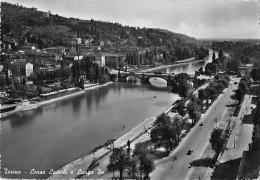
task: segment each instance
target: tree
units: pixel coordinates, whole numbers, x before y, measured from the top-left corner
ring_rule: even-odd
[[[158,141],[159,142],[160,142],[161,132],[161,128],[157,126],[155,126],[151,131],[150,136],[151,140],[154,144],[154,148],[156,149]]]
[[[224,58],[223,51],[224,50],[220,49],[218,57],[221,59],[223,59]]]
[[[219,80],[220,79],[220,75],[218,74],[217,73],[214,77],[214,79]]]
[[[206,98],[206,94],[205,89],[199,89],[198,93],[198,97],[201,101],[201,112],[203,109],[203,102]]]
[[[212,62],[214,62],[216,58],[215,53],[216,52],[213,52],[212,57]]]
[[[210,98],[211,100],[211,104],[213,100],[215,97],[216,99],[217,91],[217,90],[213,87],[209,86],[206,88],[207,94],[207,98]]]
[[[230,80],[230,79],[229,75],[226,74],[221,77],[226,80],[228,83]]]
[[[205,69],[205,73],[206,71],[209,72],[216,73],[218,68],[217,65],[217,64],[212,63],[208,63],[207,65],[206,63]]]
[[[194,94],[189,94],[189,97],[190,101],[196,103],[198,105],[202,104],[201,103],[201,100]]]
[[[4,88],[5,83],[6,85],[6,78],[4,76],[0,75],[0,85],[2,88],[3,90]]]
[[[120,175],[120,179],[124,178],[123,177],[123,173],[129,165],[130,160],[127,151],[122,148],[114,148],[111,157],[110,155],[109,163],[107,167],[108,171],[112,172],[113,171],[119,171]]]
[[[173,125],[174,133],[176,138],[175,139],[175,143],[176,147],[178,145],[180,141],[181,131],[182,131],[184,126],[184,122],[183,119],[178,116],[175,116],[173,119]]]
[[[172,91],[170,92],[177,94],[182,97],[186,98],[187,97],[189,92],[190,86],[188,83],[188,81],[190,78],[191,77],[187,74],[185,73],[181,73],[175,76],[174,77],[171,83],[172,85]]]
[[[179,102],[176,108],[178,112],[181,116],[185,116],[186,112],[185,110],[186,106],[185,108],[185,102],[183,101],[181,102]]]
[[[128,175],[131,176],[132,179],[136,179],[136,174],[138,169],[137,164],[138,166],[138,157],[136,156],[132,156],[132,157],[129,162],[128,171]]]
[[[79,82],[79,79],[81,75],[80,70],[80,65],[78,61],[74,61],[72,67],[72,73],[73,81],[77,83]]]
[[[160,115],[159,115],[156,120],[154,124],[155,126],[152,131],[150,136],[153,142],[156,142],[156,146],[159,144],[165,147],[167,153],[173,149],[174,143],[175,141],[175,144],[178,144],[180,133],[181,130],[178,128],[182,128],[182,124],[180,120],[182,118],[180,118],[177,120],[173,120],[168,116],[164,113]]]
[[[225,88],[227,88],[229,83],[226,79],[222,79],[222,78],[218,80],[217,79],[217,83],[221,83]]]
[[[170,117],[168,116],[164,113],[163,113],[159,115],[155,121],[155,128],[157,128],[157,130],[151,134],[153,137],[155,132],[157,133],[158,142],[157,144],[159,143],[165,147],[168,154],[169,150],[172,150],[173,144],[174,139],[173,134]]]
[[[260,80],[260,68],[259,67],[257,68],[252,69],[251,73],[250,74],[252,78],[254,81],[259,80]]]
[[[240,104],[244,96],[243,90],[240,88],[238,88],[235,93],[235,96],[239,103],[237,104]]]
[[[216,87],[215,87],[219,94],[220,93],[221,93],[225,87],[222,83],[217,83]]]
[[[239,68],[240,64],[239,60],[235,59],[231,59],[231,60],[227,62],[227,66],[229,73],[231,71],[235,71],[237,75],[239,71]]]
[[[244,81],[240,81],[238,85],[238,87],[243,91],[243,95],[244,94],[248,93],[249,90],[246,82]]]
[[[155,169],[153,161],[145,155],[143,155],[139,157],[140,159],[140,169],[141,173],[143,171],[145,175],[144,179],[149,179],[149,173],[153,171]]]
[[[167,122],[169,118],[169,115],[168,117],[166,113],[162,113],[158,115],[154,123],[155,126],[162,126],[167,123]]]
[[[223,130],[219,128],[215,128],[215,130],[214,128],[211,134],[210,141],[212,149],[216,152],[217,156],[220,153],[223,147],[224,141],[225,141],[224,136]]]
[[[201,112],[200,109],[196,103],[192,102],[190,102],[187,106],[187,108],[189,116],[192,120],[192,124],[195,125],[195,123],[199,120],[201,116]]]
[[[183,83],[179,85],[179,93],[178,91],[179,96],[185,98],[189,95],[190,85],[186,83]]]

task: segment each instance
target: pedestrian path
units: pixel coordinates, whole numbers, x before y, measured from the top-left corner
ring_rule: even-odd
[[[230,137],[227,143],[226,148],[222,155],[219,158],[219,163],[234,162],[236,161],[237,163],[241,162],[236,160],[242,157],[243,151],[245,151],[249,149],[249,148],[248,144],[252,141],[253,124],[242,124],[243,116],[251,113],[250,103],[251,105],[251,99],[249,95],[245,95],[245,98],[241,107],[238,117],[233,117],[232,120],[233,124],[234,122],[234,127],[230,135]],[[206,179],[211,179],[211,177],[214,171],[214,169],[208,169],[206,175],[203,177]],[[231,173],[235,173],[237,172],[233,172]]]

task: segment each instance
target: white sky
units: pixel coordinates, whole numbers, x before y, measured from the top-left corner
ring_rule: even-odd
[[[72,17],[89,20],[90,19],[113,22],[117,22],[123,25],[168,29],[168,30],[188,35],[197,38],[260,38],[260,0],[3,0],[6,2],[13,3],[17,3],[26,7],[35,7],[39,10],[46,11],[50,10],[52,14],[56,14],[67,17]]]

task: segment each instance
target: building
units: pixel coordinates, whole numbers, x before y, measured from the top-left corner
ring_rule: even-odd
[[[79,44],[81,44],[81,38],[63,38],[62,41],[63,41],[63,45],[66,46],[75,46]]]
[[[112,46],[112,43],[109,39],[106,43],[107,46]]]
[[[21,49],[22,50],[24,51],[35,50],[39,47],[38,46],[37,44],[27,44],[29,45],[22,46]]]
[[[100,42],[100,47],[104,47],[105,43],[102,39]]]
[[[61,68],[61,65],[59,64],[54,64],[56,65],[52,64],[46,64],[44,65],[39,65],[35,67],[35,69],[40,71],[49,72],[57,70]]]
[[[13,75],[18,76],[22,76],[29,77],[33,72],[33,64],[30,63],[25,61],[26,62],[22,61],[16,61],[12,63],[11,62],[10,70],[11,70]]]
[[[8,93],[6,91],[2,91],[1,89],[0,94],[0,98],[7,97],[8,97]]]
[[[83,55],[78,55],[69,53],[69,55],[68,53],[65,57],[64,55],[64,61],[68,61],[72,62],[76,60],[82,60],[83,59]]]
[[[81,44],[82,42],[81,38],[72,38],[78,43],[76,44]]]
[[[101,67],[104,67],[105,65],[105,56],[101,56]]]
[[[40,52],[36,54],[34,62],[36,64],[41,64],[56,63],[58,61],[62,60],[62,56],[58,54],[47,53],[43,52]]]
[[[83,46],[79,46],[78,49],[80,54],[85,55],[83,56],[88,56],[94,54],[94,49],[89,47]]]
[[[244,76],[249,75],[254,67],[253,64],[247,64],[239,67],[239,72],[237,73],[241,76]]]
[[[88,38],[90,39],[85,39],[83,40],[83,44],[88,47],[93,45],[94,39],[92,38]]]
[[[119,59],[123,59],[123,61],[126,57],[125,54],[119,53],[102,53],[100,57],[98,56],[96,56],[96,59],[100,61],[99,63],[102,67],[106,65],[106,61],[118,61]]]
[[[1,73],[4,68],[4,66],[0,64],[0,71]]]
[[[50,11],[46,12],[42,12],[42,17],[45,18],[49,18],[51,13]]]
[[[4,67],[4,69],[10,69],[12,63],[18,61],[22,61],[26,62],[26,59],[6,59],[6,60],[2,62],[2,63]]]
[[[76,46],[77,45],[77,41],[75,39],[67,38],[63,38],[62,41],[64,46]]]
[[[84,39],[83,42],[84,45],[88,47],[89,45],[90,47],[90,43],[89,39]]]
[[[128,40],[129,39],[125,39],[121,41],[120,44],[122,46],[127,46]]]
[[[62,55],[65,54],[65,48],[62,46],[59,46],[55,47],[50,47],[45,49],[47,53],[48,52],[49,53]]]

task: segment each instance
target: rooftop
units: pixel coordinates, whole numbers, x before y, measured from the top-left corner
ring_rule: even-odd
[[[25,61],[16,61],[12,63],[12,65],[19,66],[23,66],[29,63]]]

